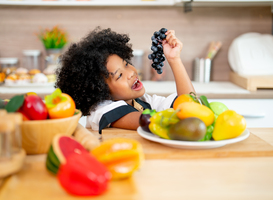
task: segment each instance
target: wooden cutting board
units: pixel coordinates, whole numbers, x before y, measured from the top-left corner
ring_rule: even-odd
[[[273,87],[273,75],[254,76],[243,76],[238,74],[234,72],[231,72],[230,75],[230,81],[239,86],[250,91],[255,91],[258,89],[272,89]]]
[[[273,146],[252,133],[251,132],[249,137],[243,141],[237,143],[231,144],[226,145],[222,147],[212,149],[194,150],[190,150],[174,148],[162,145],[162,144],[150,141],[143,138],[135,131],[119,129],[109,128],[111,129],[104,129],[102,132],[102,140],[106,140],[111,138],[122,137],[134,139],[138,141],[142,144],[144,150],[145,158],[148,159],[179,159],[183,158],[186,159],[209,158],[215,158],[238,157],[262,157],[273,156]]]

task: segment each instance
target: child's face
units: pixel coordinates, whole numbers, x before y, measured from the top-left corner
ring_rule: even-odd
[[[106,83],[107,83],[110,89],[111,95],[114,100],[123,100],[130,104],[131,104],[131,100],[142,96],[145,92],[145,90],[142,83],[139,81],[137,72],[135,68],[117,55],[110,55],[107,60],[107,62],[106,66],[109,72],[109,76],[107,80],[106,78]]]

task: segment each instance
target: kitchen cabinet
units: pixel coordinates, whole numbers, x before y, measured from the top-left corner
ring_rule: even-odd
[[[45,0],[26,0],[22,1],[10,0],[0,0],[0,5],[8,5],[31,6],[183,6],[183,4],[191,0],[114,0],[116,1],[110,0],[51,0],[53,1]],[[193,6],[198,5],[220,6],[229,5],[271,5],[272,1],[273,0],[218,0],[193,0]]]
[[[231,110],[233,110],[242,115],[243,115],[246,120],[247,124],[247,128],[257,128],[262,127],[264,128],[273,127],[272,123],[273,115],[273,99],[208,99],[209,102],[214,102],[214,101],[223,103]]]

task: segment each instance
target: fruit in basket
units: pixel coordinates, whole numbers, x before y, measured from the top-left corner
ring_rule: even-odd
[[[150,119],[151,123],[149,124],[149,128],[151,132],[160,137],[165,139],[169,139],[168,133],[169,129],[169,126],[178,122],[179,120],[179,119],[176,114],[176,111],[172,108],[171,108],[158,112],[151,117]]]
[[[76,108],[74,100],[67,94],[63,93],[62,92],[58,87],[51,95],[47,95],[45,98],[46,106],[48,110],[49,118],[52,119],[56,119],[69,117],[73,115],[75,111],[75,107]]]
[[[144,155],[143,150],[141,144],[137,141],[132,139],[124,138],[115,138],[104,141],[101,145],[91,151],[91,154],[96,157],[99,161],[105,165],[107,169],[111,172],[113,180],[117,180],[127,178],[131,176],[140,166],[144,159]]]
[[[194,102],[199,103],[195,96],[194,96],[190,94],[181,94],[183,95],[179,95],[175,100],[173,106],[174,109],[176,110],[179,104],[186,102]]]
[[[219,115],[215,123],[214,129],[212,135],[213,139],[216,140],[222,140],[229,139],[237,137],[243,133],[243,132],[246,128],[246,121],[243,116],[239,115],[239,114],[232,110],[227,110],[225,111]]]
[[[205,136],[207,128],[204,122],[198,118],[194,117],[189,117],[191,118],[188,118],[181,120],[175,124],[174,124],[170,126],[168,135],[170,139],[176,140],[191,141],[196,141],[201,140]]]
[[[25,118],[31,120],[43,120],[47,119],[48,113],[47,109],[45,105],[45,104],[41,98],[41,97],[34,95],[29,95],[24,97],[24,101],[23,104],[18,111],[18,112],[22,113]]]
[[[205,124],[207,126],[211,125],[214,121],[214,114],[212,110],[204,105],[198,104],[200,103],[190,102],[184,102],[186,103],[179,104],[177,108],[179,110],[177,113],[178,118],[183,119],[185,119],[191,117],[196,117],[202,120]]]
[[[140,116],[139,121],[140,126],[144,129],[142,130],[148,131],[146,132],[150,132],[149,126],[150,122],[150,118],[156,113],[156,110],[145,109]]]

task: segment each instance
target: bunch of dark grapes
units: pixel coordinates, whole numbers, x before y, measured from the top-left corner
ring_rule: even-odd
[[[162,68],[164,65],[165,57],[163,51],[163,47],[162,42],[166,37],[165,32],[166,34],[167,30],[166,28],[162,28],[158,31],[154,32],[153,36],[151,37],[152,43],[151,50],[154,52],[150,54],[149,53],[148,58],[153,61],[153,62],[151,66],[156,70],[158,74],[161,74],[163,72]]]

